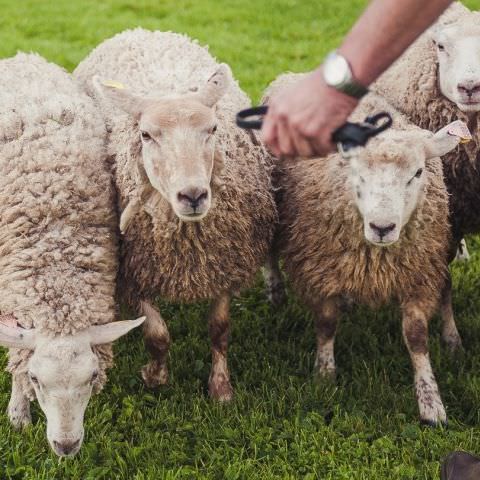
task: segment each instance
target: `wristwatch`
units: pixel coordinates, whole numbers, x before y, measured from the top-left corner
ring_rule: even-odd
[[[369,92],[368,88],[359,83],[354,77],[349,63],[345,57],[344,57],[335,51],[328,55],[323,65],[323,76],[327,85],[334,88],[338,91],[355,98],[360,99]]]

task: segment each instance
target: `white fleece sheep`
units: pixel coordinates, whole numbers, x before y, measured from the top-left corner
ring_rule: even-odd
[[[280,228],[276,246],[294,290],[314,312],[317,337],[316,367],[321,375],[335,375],[334,341],[342,300],[375,306],[397,301],[401,306],[403,335],[414,367],[415,388],[421,419],[434,425],[447,419],[431,367],[428,352],[428,322],[436,310],[447,272],[447,257],[449,241],[448,202],[439,156],[455,148],[461,139],[448,135],[449,126],[434,135],[411,125],[381,98],[372,94],[364,98],[353,116],[353,121],[362,121],[366,116],[387,110],[394,119],[393,127],[371,140],[366,147],[352,150],[348,161],[335,153],[326,158],[292,162],[281,169],[278,175]],[[269,89],[267,95],[298,79],[296,75],[281,76]]]
[[[123,212],[121,226],[125,233],[122,255],[122,288],[133,306],[140,307],[148,318],[144,328],[147,345],[154,358],[143,370],[143,378],[149,386],[167,382],[166,357],[170,340],[165,322],[152,304],[157,296],[176,302],[211,300],[210,331],[212,342],[212,367],[209,385],[211,397],[222,401],[229,400],[233,394],[226,358],[229,327],[229,305],[231,296],[252,284],[256,273],[263,264],[273,232],[276,216],[269,171],[270,157],[252,134],[239,129],[234,125],[235,112],[249,105],[249,100],[232,78],[230,70],[226,65],[218,64],[205,48],[183,35],[138,29],[122,33],[102,43],[79,65],[74,74],[99,101],[110,129],[110,154],[115,158],[116,182]],[[101,80],[115,81],[102,85]],[[97,88],[91,83],[95,76]]]
[[[407,116],[413,123],[425,129],[434,130],[449,122],[459,119],[465,122],[471,131],[473,138],[470,142],[458,146],[454,151],[443,157],[443,167],[447,189],[450,194],[450,220],[452,232],[451,260],[456,250],[465,251],[460,242],[465,235],[480,232],[480,167],[480,12],[472,12],[456,1],[432,28],[425,33],[376,83],[373,88]],[[444,319],[444,338],[451,350],[459,348],[461,343],[454,320],[451,302],[451,282],[449,278],[442,300],[442,315]]]
[[[47,435],[53,449],[60,455],[75,454],[80,447],[83,437],[83,415],[93,389],[99,392],[106,379],[106,369],[112,365],[111,342],[140,322],[112,322],[117,315],[114,297],[118,261],[114,193],[105,150],[106,132],[102,118],[89,96],[85,95],[65,71],[36,55],[19,54],[13,58],[0,61],[0,213],[0,344],[10,348],[8,369],[14,377],[8,414],[15,427],[30,423],[30,401],[36,397],[47,418]]]

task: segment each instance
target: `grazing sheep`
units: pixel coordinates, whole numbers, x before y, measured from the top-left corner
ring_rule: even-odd
[[[450,197],[450,221],[452,228],[452,246],[450,254],[452,261],[458,248],[460,252],[466,251],[460,243],[465,235],[480,232],[480,129],[480,12],[471,12],[460,4],[454,4],[433,28],[422,36],[375,84],[374,89],[408,117],[413,123],[425,129],[433,130],[458,118],[467,124],[473,136],[473,141],[460,145],[443,159],[445,181]],[[449,277],[442,298],[443,338],[452,351],[461,346],[461,340],[455,324],[451,302],[451,281]]]
[[[12,391],[8,410],[9,418],[16,428],[31,423],[30,402],[36,398],[47,418],[47,437],[54,451],[60,456],[76,454],[83,439],[83,416],[92,391],[99,392],[106,381],[106,369],[112,365],[111,342],[143,321],[112,322],[117,314],[114,298],[118,259],[113,186],[106,161],[104,124],[91,99],[83,93],[65,71],[35,55],[19,54],[13,58],[0,61],[0,102],[2,106],[0,127],[0,345],[10,348],[8,369],[12,375]]]
[[[139,308],[147,317],[144,328],[146,344],[154,359],[141,370],[147,386],[167,383],[167,354],[170,340],[166,324],[152,302],[157,296],[173,302],[193,302],[207,299],[212,301],[209,324],[212,347],[212,366],[208,389],[212,398],[222,401],[231,400],[233,392],[226,359],[229,328],[229,307],[231,296],[251,285],[266,256],[276,220],[276,209],[271,190],[270,157],[252,134],[240,130],[234,125],[235,112],[249,105],[247,97],[232,78],[228,67],[217,63],[206,49],[182,35],[138,29],[122,33],[101,44],[79,65],[74,74],[100,102],[110,129],[110,154],[115,157],[116,181],[122,208],[121,228],[124,232],[122,284],[123,291],[131,304]],[[100,83],[99,79],[115,81]]]
[[[401,307],[403,335],[413,364],[416,391],[421,419],[431,424],[447,421],[430,363],[428,349],[428,322],[436,309],[446,276],[449,236],[447,191],[443,182],[440,156],[456,147],[460,138],[449,135],[445,128],[435,135],[412,126],[379,97],[368,95],[352,117],[357,121],[381,110],[389,111],[394,118],[394,127],[371,140],[365,148],[353,149],[347,162],[337,153],[326,158],[300,161],[286,165],[279,173],[279,234],[276,245],[294,290],[314,313],[317,338],[316,367],[320,375],[335,375],[334,339],[342,301],[347,300],[374,306],[396,301]],[[299,77],[289,75],[280,77],[270,88],[270,93]]]

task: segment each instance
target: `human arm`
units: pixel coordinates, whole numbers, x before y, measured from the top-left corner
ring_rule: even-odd
[[[358,103],[358,99],[339,92],[325,83],[321,65],[297,83],[270,99],[268,113],[264,121],[261,137],[276,155],[301,156],[323,155],[335,148],[330,139],[333,131],[343,125]],[[414,40],[434,22],[452,1],[448,0],[373,0],[346,37],[338,52],[348,60],[355,78],[361,85],[368,86],[402,54]]]

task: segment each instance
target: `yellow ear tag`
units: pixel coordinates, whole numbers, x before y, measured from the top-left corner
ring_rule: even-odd
[[[103,85],[109,87],[119,89],[125,89],[125,86],[120,82],[115,81],[111,80],[108,80],[103,82]]]

